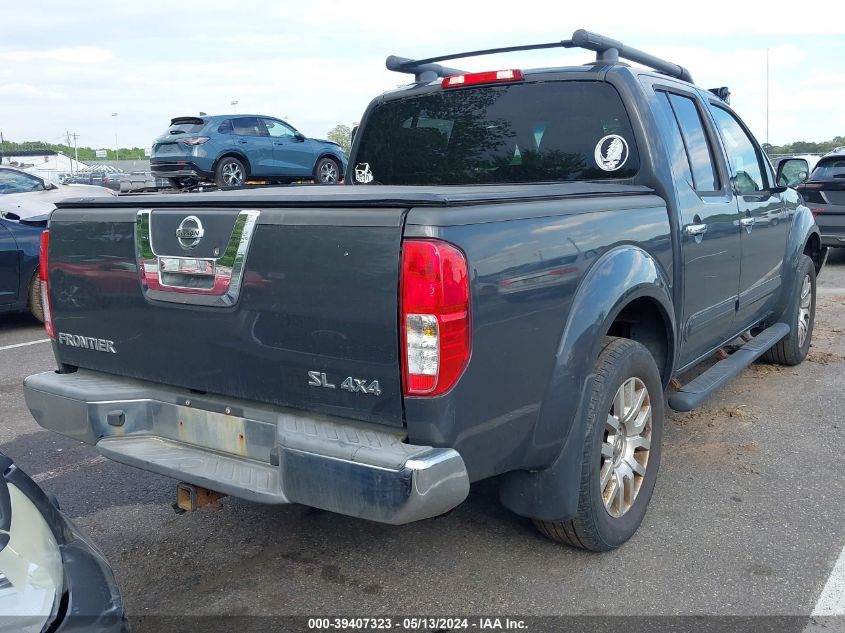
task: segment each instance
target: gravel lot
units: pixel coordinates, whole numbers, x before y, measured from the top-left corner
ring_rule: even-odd
[[[665,435],[664,458],[652,505],[636,538],[616,552],[597,556],[548,542],[525,520],[499,507],[495,480],[475,484],[467,501],[447,516],[400,527],[379,525],[298,506],[268,507],[226,497],[220,508],[179,515],[172,510],[176,482],[103,459],[92,448],[40,429],[28,414],[20,387],[23,376],[55,367],[48,343],[2,348],[44,339],[43,329],[28,317],[0,316],[0,448],[61,501],[63,509],[93,536],[113,564],[130,616],[199,614],[398,615],[412,614],[589,615],[810,615],[845,544],[845,491],[843,398],[845,387],[845,248],[833,253],[820,279],[816,327],[809,361],[793,369],[756,363],[698,411],[671,415]]]

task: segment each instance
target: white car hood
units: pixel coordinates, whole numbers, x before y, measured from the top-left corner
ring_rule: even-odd
[[[67,185],[61,184],[55,189],[14,194],[6,194],[0,195],[0,212],[11,212],[23,219],[49,214],[55,207],[55,203],[68,198],[112,196],[117,195],[112,190],[102,187],[90,185],[78,184]]]

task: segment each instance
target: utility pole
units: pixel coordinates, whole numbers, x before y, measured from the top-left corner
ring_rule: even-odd
[[[769,53],[770,49],[768,47],[766,50],[766,142],[768,146],[770,144],[769,137],[769,104],[770,100],[769,93],[770,85],[769,76]]]
[[[115,140],[116,156],[116,160],[119,161],[119,147],[118,142],[117,125],[117,121],[116,117],[118,116],[118,112],[113,112],[111,116],[116,118],[115,119]]]
[[[78,164],[78,149],[77,140],[79,136],[77,133],[72,133],[72,134],[68,132],[68,137],[72,137],[74,141],[74,163],[71,170],[72,176],[74,172],[74,166]],[[69,146],[69,139],[68,144]],[[78,166],[77,169],[78,171]]]

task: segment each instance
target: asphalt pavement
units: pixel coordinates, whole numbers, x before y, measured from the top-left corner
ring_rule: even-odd
[[[282,614],[315,615],[459,614],[560,615],[695,615],[806,616],[816,611],[822,598],[837,607],[836,580],[829,580],[845,543],[845,473],[843,466],[845,370],[845,248],[833,253],[819,281],[816,329],[808,361],[794,369],[756,363],[697,411],[670,415],[664,439],[663,463],[652,503],[638,534],[618,551],[598,556],[546,541],[525,518],[514,516],[499,505],[495,480],[474,484],[467,502],[443,517],[394,528],[299,506],[265,506],[227,497],[218,508],[183,514],[174,513],[175,481],[105,460],[93,448],[40,429],[26,408],[20,383],[26,375],[55,368],[51,350],[40,325],[25,316],[0,316],[0,449],[60,500],[63,509],[94,538],[112,563],[130,616]]]

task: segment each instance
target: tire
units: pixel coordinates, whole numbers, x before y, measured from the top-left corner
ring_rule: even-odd
[[[797,365],[804,361],[810,349],[814,323],[816,300],[816,273],[814,264],[808,255],[802,254],[797,271],[791,297],[787,308],[782,316],[782,320],[789,324],[791,329],[789,334],[764,353],[763,360],[771,363],[789,366]]]
[[[317,161],[314,170],[314,182],[320,184],[337,184],[340,179],[340,166],[337,160],[327,157],[323,157]]]
[[[632,537],[642,522],[655,485],[659,467],[664,417],[664,398],[661,378],[655,361],[646,348],[637,342],[629,339],[607,337],[595,367],[595,376],[588,408],[580,423],[586,425],[577,513],[571,520],[554,522],[534,519],[534,523],[541,533],[553,540],[575,547],[592,551],[609,551],[623,544]],[[635,404],[644,389],[645,393],[636,414],[629,420],[618,421],[616,399],[622,392],[622,410],[628,409],[627,400]],[[632,463],[636,463],[642,474],[635,474]],[[622,433],[613,433],[614,427],[626,430]],[[603,475],[606,479],[605,487],[600,484]],[[622,496],[615,495],[616,490],[623,490]],[[642,424],[638,432],[634,422]],[[617,475],[622,477],[621,489]]]
[[[243,162],[235,157],[228,156],[219,160],[215,170],[215,183],[220,187],[240,186],[246,183],[248,176],[246,168]]]
[[[41,294],[41,280],[38,272],[35,272],[31,281],[29,289],[29,309],[32,315],[39,321],[43,323],[44,321],[44,313]]]

